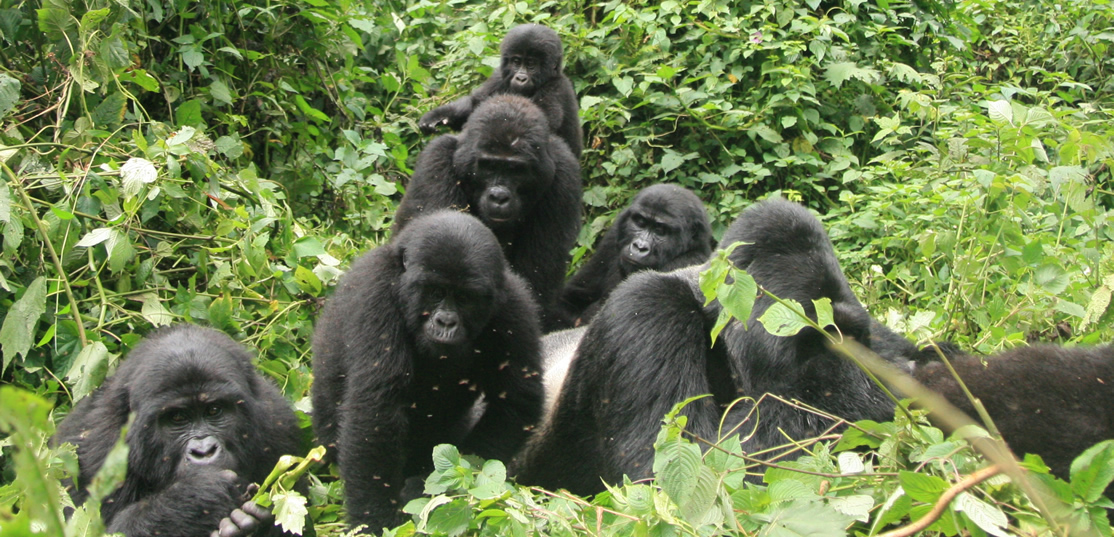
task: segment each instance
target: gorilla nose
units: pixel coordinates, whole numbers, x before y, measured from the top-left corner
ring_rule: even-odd
[[[649,242],[640,238],[631,242],[630,249],[631,253],[634,257],[639,258],[644,257],[650,253],[650,246]]]
[[[187,455],[191,462],[195,464],[207,464],[216,459],[220,452],[221,446],[217,439],[212,436],[207,436],[202,438],[194,438],[189,441],[187,445]]]
[[[435,314],[432,320],[439,329],[447,331],[455,329],[459,321],[458,316],[454,313],[446,312],[442,311]]]
[[[491,203],[496,206],[501,207],[508,205],[511,200],[511,194],[509,190],[502,188],[497,188],[489,190],[488,197]]]
[[[521,85],[525,85],[529,80],[528,76],[524,74],[520,73],[514,76],[513,80],[515,84]]]

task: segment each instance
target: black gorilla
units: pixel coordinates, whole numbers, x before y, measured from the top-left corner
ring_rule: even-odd
[[[574,320],[576,325],[588,323],[613,288],[631,273],[642,270],[668,271],[687,266],[706,262],[714,245],[710,224],[703,204],[691,191],[675,185],[659,184],[644,189],[635,196],[630,206],[621,212],[604,236],[595,253],[574,275],[566,285],[562,295],[562,303],[566,318]]]
[[[221,536],[279,533],[266,510],[245,499],[248,483],[263,482],[281,455],[298,451],[299,428],[292,410],[279,391],[254,370],[248,352],[221,331],[190,325],[178,325],[156,331],[133,350],[114,376],[93,394],[78,403],[58,428],[55,442],[76,444],[80,468],[78,482],[86,486],[99,470],[132,412],[136,417],[125,438],[130,448],[125,482],[103,502],[102,515],[109,532],[121,532],[130,537],[161,535],[170,537],[206,536],[219,528]],[[71,491],[74,501],[80,505],[88,495],[84,488]]]
[[[1100,441],[1114,438],[1114,347],[1080,348],[1064,348],[1052,345],[1019,348],[986,358],[985,365],[976,357],[965,355],[948,357],[972,394],[980,399],[1004,438],[1016,454],[1032,453],[1040,455],[1055,475],[1067,480],[1072,460],[1086,449]],[[915,377],[927,387],[940,393],[960,409],[977,418],[975,410],[945,366],[937,361],[917,368]]]
[[[522,96],[503,95],[491,98],[478,108],[460,134],[438,137],[422,152],[405,196],[396,212],[394,230],[399,231],[421,213],[447,208],[470,212],[496,233],[511,268],[526,279],[535,293],[542,311],[543,325],[547,329],[557,324],[557,298],[567,270],[570,251],[575,243],[581,224],[581,182],[579,165],[562,141],[550,133],[542,111]]]
[[[313,422],[318,438],[336,455],[346,486],[346,504],[351,524],[366,524],[372,532],[399,522],[398,499],[405,479],[430,471],[432,447],[446,441],[483,457],[509,460],[526,439],[541,416],[543,402],[537,312],[525,283],[507,267],[494,234],[475,218],[455,211],[442,211],[416,219],[391,242],[359,258],[343,278],[318,321],[314,339]],[[487,401],[486,410],[469,432],[469,410],[482,393]]]
[[[653,457],[652,446],[662,418],[675,403],[696,395],[713,394],[686,407],[689,432],[715,440],[723,407],[742,395],[757,398],[766,392],[795,399],[848,419],[889,419],[894,406],[860,369],[827,350],[823,335],[808,328],[789,338],[768,334],[756,320],[773,302],[763,294],[757,299],[747,330],[737,321],[730,323],[713,346],[709,337],[720,308],[717,301],[706,307],[698,283],[699,265],[665,273],[645,271],[634,274],[616,288],[588,328],[578,348],[548,430],[524,453],[518,481],[553,488],[564,487],[579,495],[602,491],[601,480],[617,484],[625,473],[633,479],[650,477]],[[721,245],[744,241],[730,259],[776,296],[797,301],[814,317],[813,299],[830,298],[837,327],[843,335],[872,345],[872,320],[852,293],[821,225],[805,208],[779,199],[753,205],[727,230]],[[742,447],[750,452],[786,443],[781,431],[799,439],[817,435],[831,423],[776,401],[763,402],[755,434]],[[738,424],[750,409],[746,403],[734,406],[726,426]],[[908,356],[889,357],[904,366]],[[900,336],[887,332],[881,339]]]
[[[559,37],[552,29],[536,24],[523,24],[510,30],[501,44],[501,63],[499,69],[483,84],[469,95],[426,113],[419,121],[419,128],[426,134],[433,132],[441,125],[448,125],[453,131],[459,131],[477,107],[492,96],[502,94],[514,94],[528,98],[542,110],[553,133],[563,139],[575,157],[579,160],[583,143],[576,96],[572,84],[562,71],[563,48]]]

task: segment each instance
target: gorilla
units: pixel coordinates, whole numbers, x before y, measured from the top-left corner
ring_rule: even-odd
[[[543,327],[547,330],[557,325],[559,317],[557,299],[581,225],[581,182],[579,165],[564,142],[550,133],[543,112],[527,99],[513,95],[494,96],[479,106],[460,134],[439,136],[422,152],[407,191],[395,215],[394,232],[404,229],[420,213],[447,208],[466,211],[477,217],[495,233],[511,268],[526,279],[535,294],[542,312]]]
[[[1076,456],[1100,441],[1114,438],[1114,346],[1090,348],[1063,348],[1052,344],[1014,349],[985,359],[985,366],[978,357],[968,355],[950,356],[951,363],[974,396],[979,398],[1005,440],[1016,454],[1032,453],[1040,455],[1055,475],[1064,479],[1070,478],[1070,466]],[[973,406],[943,363],[935,362],[917,367],[914,377],[927,387],[942,394],[953,404],[971,416],[978,416]]]
[[[521,446],[541,417],[544,393],[540,375],[540,349],[536,307],[525,282],[507,267],[495,235],[476,218],[456,211],[439,211],[416,219],[392,240],[359,258],[341,280],[319,319],[313,339],[315,381],[312,388],[314,430],[336,459],[346,484],[346,504],[350,523],[377,532],[400,522],[399,495],[407,479],[431,471],[431,451],[437,444],[452,443],[481,457],[508,460]],[[483,394],[487,407],[473,427],[469,417],[474,402]]]
[[[547,430],[521,456],[518,481],[553,489],[564,487],[581,496],[603,491],[603,482],[620,483],[624,474],[635,480],[651,476],[654,443],[662,417],[678,402],[697,395],[713,394],[686,406],[687,430],[706,439],[717,439],[720,418],[726,406],[742,396],[757,398],[767,393],[798,400],[844,418],[885,420],[892,417],[894,405],[857,367],[827,349],[823,334],[808,328],[789,338],[771,335],[756,321],[774,301],[766,295],[759,296],[746,325],[732,320],[713,345],[709,334],[722,307],[715,300],[707,306],[699,285],[700,265],[665,273],[643,271],[631,275],[612,292],[580,341]],[[849,288],[823,227],[804,207],[782,200],[769,200],[749,207],[725,233],[721,246],[744,241],[729,257],[736,267],[746,270],[761,286],[780,298],[797,300],[814,319],[813,299],[830,298],[838,333],[869,345],[898,336],[892,333],[871,337],[876,325]],[[760,412],[755,431],[742,446],[751,453],[786,443],[784,433],[794,438],[814,437],[832,424],[827,420],[776,401],[762,402]],[[743,422],[754,403],[743,402],[732,407],[725,424],[728,428]],[[907,369],[904,353],[886,358]],[[885,347],[916,351],[911,345]]]
[[[136,416],[125,438],[130,449],[126,477],[121,487],[103,501],[102,516],[109,532],[120,532],[130,537],[158,535],[183,537],[217,535],[221,537],[280,534],[268,511],[245,498],[249,483],[263,482],[281,455],[297,453],[300,434],[295,415],[278,390],[254,370],[248,352],[221,331],[183,324],[157,330],[137,346],[112,378],[90,396],[80,401],[59,427],[53,442],[76,444],[80,470],[77,482],[85,487],[101,467],[132,412]],[[76,505],[84,502],[88,494],[82,487],[70,492]]]
[[[513,94],[528,98],[542,110],[553,133],[563,139],[576,159],[581,155],[583,143],[576,96],[572,84],[562,71],[563,48],[559,37],[552,29],[536,24],[522,24],[510,30],[501,44],[501,63],[499,69],[483,84],[469,95],[425,113],[419,121],[419,127],[424,134],[432,133],[442,124],[455,131],[459,131],[477,107],[492,96],[502,94]]]
[[[598,246],[595,253],[574,275],[566,285],[561,298],[566,317],[578,325],[588,323],[613,288],[631,273],[641,270],[653,270],[663,272],[708,261],[714,244],[709,221],[703,203],[691,191],[675,185],[659,184],[644,189],[635,196],[630,206],[621,212]]]

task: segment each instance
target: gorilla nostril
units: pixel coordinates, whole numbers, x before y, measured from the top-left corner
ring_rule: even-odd
[[[187,445],[187,450],[189,458],[194,461],[200,463],[204,463],[216,457],[220,451],[220,444],[212,435],[207,437],[191,439]]]
[[[631,251],[633,254],[644,255],[648,254],[650,250],[650,246],[648,242],[640,239],[631,242]]]
[[[435,323],[439,328],[446,329],[450,329],[455,328],[458,323],[458,317],[454,314],[443,312],[438,312],[433,319]]]

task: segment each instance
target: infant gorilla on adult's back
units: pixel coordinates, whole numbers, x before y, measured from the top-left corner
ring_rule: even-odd
[[[442,443],[455,443],[465,452],[509,461],[540,419],[544,394],[540,377],[539,333],[536,307],[524,282],[507,267],[495,235],[474,217],[453,211],[441,211],[415,219],[388,244],[378,247],[357,260],[341,281],[318,321],[314,339],[314,427],[320,440],[336,456],[346,485],[346,503],[350,524],[366,524],[373,533],[400,522],[398,501],[405,479],[429,472],[433,446]],[[481,393],[487,402],[483,415],[471,429],[470,410]]]

